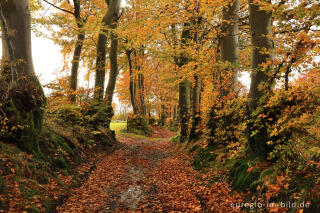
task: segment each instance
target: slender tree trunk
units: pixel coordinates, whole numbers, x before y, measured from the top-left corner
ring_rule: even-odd
[[[189,133],[189,128],[190,112],[190,82],[187,80],[185,80],[179,83],[179,111],[180,131],[180,142],[184,142],[187,141]]]
[[[176,121],[177,119],[177,109],[176,104],[173,109],[173,120]]]
[[[77,39],[77,40],[73,56],[71,71],[70,86],[71,92],[75,92],[77,90],[78,72],[80,60],[81,53],[83,45],[85,38],[85,34],[86,33],[82,32],[78,34]],[[76,101],[76,95],[72,93],[70,98],[72,103],[75,103]]]
[[[273,52],[273,43],[270,37],[272,30],[272,12],[261,9],[259,4],[254,2],[254,0],[249,0],[250,23],[250,27],[252,36],[252,44],[253,48],[252,53],[252,61],[251,84],[249,94],[248,105],[248,109],[249,115],[257,109],[258,105],[264,103],[259,103],[260,98],[267,98],[269,91],[265,88],[261,88],[262,84],[268,81],[268,74],[271,70],[271,67],[263,68],[262,64],[268,61],[273,59],[272,50]],[[267,137],[267,132],[265,127],[261,127],[255,135],[251,136],[253,131],[257,132],[258,127],[254,127],[253,123],[248,123],[248,133],[249,147],[251,148],[251,152],[255,157],[266,158],[269,152],[269,148],[266,143],[268,138]],[[271,4],[270,0],[266,1]],[[254,118],[250,119],[254,121]]]
[[[7,100],[0,100],[1,102],[0,118],[3,117],[7,117],[13,126],[22,126],[21,132],[15,132],[13,131],[3,136],[8,137],[10,133],[20,144],[23,148],[32,153],[36,154],[40,153],[38,138],[42,128],[42,123],[44,111],[43,110],[46,102],[42,87],[34,72],[31,47],[31,21],[28,0],[7,0],[0,3],[3,14],[2,26],[4,34],[6,29],[14,30],[14,34],[10,36],[9,40],[4,35],[2,38],[2,54],[3,62],[7,61],[10,64],[14,64],[16,71],[11,73],[11,80],[16,74],[16,86],[9,92]],[[4,26],[5,22],[8,26]]]
[[[199,80],[197,75],[195,73],[194,78],[194,85],[192,88],[192,124],[189,135],[189,139],[188,140],[190,141],[198,139],[200,135],[199,129],[200,119],[200,97]]]
[[[138,87],[139,105],[138,107],[139,109],[139,113],[144,116],[146,115],[145,95],[145,93],[144,76],[141,69],[142,65],[141,60],[144,60],[144,50],[143,46],[139,52],[138,51],[139,57],[137,61],[136,59],[137,65],[137,69],[138,73],[137,77]]]
[[[138,113],[138,109],[136,101],[136,91],[135,86],[136,88],[135,81],[133,70],[133,65],[131,56],[132,50],[126,50],[126,53],[128,61],[129,66],[130,80],[129,90],[130,92],[130,98],[133,110],[133,112],[136,116]]]
[[[105,98],[106,102],[106,104],[111,106],[112,104],[115,87],[118,74],[118,61],[117,63],[118,57],[118,39],[116,35],[112,35],[112,37],[110,51],[109,56],[110,54],[110,63],[111,67],[110,71],[108,84],[106,90]]]
[[[74,16],[76,20],[79,32],[77,36],[77,40],[74,51],[73,57],[71,70],[70,85],[71,92],[70,99],[72,103],[76,103],[76,95],[73,93],[77,90],[78,72],[82,48],[85,38],[84,23],[85,25],[86,20],[84,21],[81,17],[81,4],[80,0],[73,0],[74,8]]]
[[[140,107],[140,111],[141,115],[145,116],[146,114],[145,96],[145,92],[144,79],[144,75],[141,73],[139,73],[138,76],[138,85],[139,97]]]
[[[99,103],[101,103],[103,99],[104,89],[105,79],[106,57],[106,46],[107,38],[106,34],[108,30],[105,28],[110,27],[108,28],[112,27],[113,22],[116,22],[118,18],[120,6],[120,0],[110,0],[112,1],[107,1],[108,7],[108,9],[104,17],[103,16],[102,24],[98,38],[97,48],[96,67],[96,75],[95,84],[94,99]]]

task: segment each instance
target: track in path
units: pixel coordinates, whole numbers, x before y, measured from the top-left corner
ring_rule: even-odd
[[[63,205],[57,208],[57,212],[106,212],[104,213],[113,212],[238,212],[238,209],[232,209],[229,202],[240,201],[240,197],[229,195],[229,188],[224,184],[220,183],[216,183],[209,187],[205,186],[196,177],[200,175],[186,162],[183,157],[176,153],[173,145],[168,142],[168,137],[173,135],[169,132],[156,127],[155,131],[156,135],[152,138],[138,138],[121,135],[117,136],[122,147],[103,159],[97,164],[96,168],[81,187],[73,191],[73,193]],[[160,136],[164,138],[156,138]]]

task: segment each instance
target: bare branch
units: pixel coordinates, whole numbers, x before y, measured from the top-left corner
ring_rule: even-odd
[[[65,9],[61,8],[46,0],[43,0],[43,1],[57,9],[64,12],[71,14],[75,16],[75,13]]]

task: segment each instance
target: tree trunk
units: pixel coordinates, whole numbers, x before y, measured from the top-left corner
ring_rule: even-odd
[[[252,116],[252,112],[256,110],[259,104],[264,104],[259,102],[263,98],[267,98],[269,91],[265,88],[261,88],[263,83],[267,82],[268,78],[268,74],[271,70],[271,67],[263,68],[261,65],[266,62],[273,59],[273,43],[270,37],[272,30],[272,12],[261,9],[259,5],[252,0],[249,0],[250,23],[250,27],[252,36],[252,44],[253,48],[252,53],[252,64],[251,83],[248,100],[248,110],[249,116]],[[254,157],[257,157],[265,159],[268,156],[269,148],[266,143],[267,141],[267,132],[265,127],[254,127],[253,123],[248,123],[248,134],[249,146]],[[251,132],[259,132],[252,136]],[[271,0],[267,2],[271,5]],[[254,120],[255,118],[250,119]]]
[[[180,135],[180,142],[184,142],[187,141],[189,134],[190,106],[190,81],[186,79],[179,83],[179,113]],[[181,40],[182,48],[186,48],[192,38],[191,37],[191,24],[187,22],[184,24],[181,36]],[[175,59],[176,63],[179,67],[181,67],[187,64],[189,60],[185,55],[183,52],[180,56]]]
[[[77,90],[78,72],[79,67],[80,59],[82,48],[85,38],[85,34],[86,33],[82,32],[78,34],[77,39],[77,40],[73,56],[71,71],[70,86],[71,91],[72,93],[75,92]],[[75,103],[76,101],[76,96],[75,94],[71,94],[71,96],[70,98],[72,103]]]
[[[189,113],[190,107],[190,82],[187,80],[185,80],[179,83],[179,113],[180,133],[180,142],[183,142],[187,141],[188,137],[189,129],[190,111]]]
[[[219,119],[213,119],[217,116],[215,112],[218,108],[219,111],[225,104],[225,97],[231,92],[230,89],[234,92],[237,92],[238,88],[238,83],[239,71],[237,65],[239,58],[238,38],[239,28],[239,0],[231,0],[227,6],[223,8],[223,16],[222,25],[220,29],[222,34],[220,42],[221,48],[221,60],[225,63],[226,67],[223,71],[228,73],[223,73],[219,76],[221,80],[220,84],[219,99],[223,106],[213,106],[211,110],[209,115],[211,119],[208,121],[209,137],[209,144],[211,145],[215,136],[216,131],[217,127],[217,123],[222,121]],[[232,80],[231,80],[230,84],[226,84],[228,79],[223,79],[224,76],[229,76],[230,71]]]
[[[15,62],[17,61],[15,53],[11,38],[9,34],[9,31],[7,23],[2,10],[2,5],[0,5],[0,12],[1,26],[3,34],[3,39],[2,41],[7,45],[9,61],[12,62],[8,68],[10,67],[11,70],[11,76],[7,78],[6,77],[7,81],[11,81],[12,86],[16,86],[18,78],[18,72],[17,67]],[[10,75],[9,73],[1,73],[4,75]],[[2,67],[5,68],[6,65]]]
[[[173,118],[172,116],[173,121],[176,121],[177,119],[177,109],[176,104],[173,109]]]
[[[227,62],[230,68],[228,69],[232,71],[232,84],[231,86],[233,91],[237,90],[238,79],[239,73],[236,67],[239,57],[238,42],[239,24],[239,0],[233,0],[228,6],[223,8],[223,24],[221,28],[223,35],[221,41],[221,59],[223,62]]]
[[[138,86],[139,96],[140,114],[144,116],[146,115],[146,111],[145,98],[145,94],[144,79],[144,75],[141,73],[139,73],[138,76]]]
[[[108,84],[106,90],[105,98],[106,102],[106,104],[112,106],[113,97],[116,83],[117,78],[118,74],[118,61],[117,63],[118,57],[118,39],[116,35],[112,35],[112,37],[110,51],[109,56],[110,54],[110,63],[111,67],[110,71]]]
[[[136,116],[138,113],[138,109],[136,101],[136,86],[133,70],[133,65],[131,56],[132,50],[126,50],[126,53],[128,61],[129,66],[130,80],[129,90],[130,92],[130,98],[133,110],[133,112]]]
[[[200,97],[199,80],[197,75],[194,75],[194,85],[192,88],[192,124],[189,135],[189,141],[197,140],[199,138],[200,134],[199,126],[200,122]]]
[[[96,102],[101,103],[103,99],[104,86],[105,82],[105,78],[106,60],[106,46],[107,38],[104,32],[100,32],[98,37],[97,50],[96,67],[95,86],[94,94],[94,98]]]
[[[78,72],[79,66],[81,53],[83,44],[85,39],[85,32],[83,28],[86,21],[82,20],[81,15],[81,4],[80,0],[73,0],[74,6],[74,16],[76,20],[79,32],[77,36],[77,40],[73,56],[71,71],[70,84],[71,93],[70,98],[71,102],[74,103],[76,102],[76,95],[73,93],[77,90]]]
[[[116,22],[118,18],[119,14],[120,4],[120,0],[110,0],[112,1],[107,1],[108,5],[108,9],[104,17],[103,16],[102,24],[98,38],[97,48],[96,67],[96,74],[95,85],[94,98],[96,102],[101,103],[103,99],[104,88],[105,80],[106,56],[106,47],[107,37],[106,35],[107,31],[106,27],[112,27],[113,22]]]
[[[45,103],[46,103],[44,94],[40,83],[35,74],[32,57],[31,44],[31,23],[29,7],[27,0],[9,0],[7,1],[1,1],[1,8],[6,22],[2,21],[2,28],[13,30],[14,34],[10,36],[10,43],[3,35],[2,40],[3,55],[2,56],[3,61],[16,66],[16,74],[12,73],[11,75],[16,75],[17,79],[15,87],[11,89],[6,99],[0,101],[2,103],[0,118],[8,118],[11,127],[19,127],[17,131],[10,128],[9,132],[0,137],[12,137],[19,142],[22,148],[34,154],[39,154],[40,152],[38,141],[38,138],[42,128],[42,123]],[[17,61],[12,61],[15,57]],[[0,91],[4,93],[8,91]],[[3,25],[5,22],[7,26]]]

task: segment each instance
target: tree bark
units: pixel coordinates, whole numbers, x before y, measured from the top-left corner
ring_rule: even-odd
[[[197,128],[199,128],[200,120],[200,95],[199,80],[197,75],[195,73],[194,78],[194,84],[192,88],[192,125],[190,131],[188,140],[190,141],[198,139],[200,134],[199,133],[200,130]]]
[[[70,86],[71,92],[75,92],[77,90],[78,72],[81,54],[82,49],[85,38],[85,34],[86,33],[82,32],[78,34],[77,39],[76,45],[73,56],[71,71]],[[76,95],[72,93],[70,98],[72,103],[75,103],[76,101]]]
[[[225,63],[226,68],[222,69],[222,72],[220,76],[220,83],[219,100],[222,104],[222,106],[213,106],[210,111],[210,119],[207,124],[210,131],[209,134],[209,144],[211,145],[215,136],[216,131],[217,127],[217,123],[222,121],[218,119],[214,119],[216,116],[215,110],[219,110],[224,107],[226,101],[225,101],[224,97],[228,95],[232,91],[237,93],[238,87],[238,83],[239,71],[237,65],[239,58],[238,38],[239,28],[239,0],[229,0],[227,6],[223,7],[222,16],[223,14],[222,26],[220,27],[221,33],[220,45],[221,51],[221,61]],[[223,78],[225,76],[230,76],[229,73],[231,73],[231,80],[230,84],[227,84],[228,80]]]
[[[140,112],[144,117],[146,115],[146,111],[145,98],[145,92],[144,79],[144,75],[141,73],[139,73],[138,76],[138,86],[139,86],[138,88],[139,92]]]
[[[144,75],[142,72],[141,67],[142,65],[140,64],[141,60],[144,60],[144,49],[142,46],[142,48],[139,52],[139,59],[141,59],[137,61],[138,79],[137,78],[138,83],[138,87],[139,103],[139,111],[141,115],[146,116],[146,112],[145,95]]]
[[[115,87],[118,74],[118,61],[117,63],[118,55],[118,40],[117,36],[113,34],[112,36],[111,43],[110,51],[109,55],[110,57],[110,61],[111,69],[110,69],[108,85],[107,84],[106,92],[105,96],[106,104],[111,106],[112,104]]]
[[[5,19],[6,19],[8,26],[9,30],[17,30],[11,38],[12,43],[14,47],[14,53],[17,60],[22,59],[24,60],[24,62],[16,64],[18,72],[26,74],[34,76],[34,68],[32,59],[31,42],[31,23],[29,11],[28,0],[11,0],[7,1],[3,1],[1,2]],[[2,45],[3,57],[10,59],[9,49],[6,40],[2,38]]]
[[[179,113],[180,133],[180,142],[184,142],[187,141],[189,133],[189,128],[190,112],[190,82],[187,80],[185,80],[179,83]]]
[[[16,85],[10,92],[7,100],[1,100],[2,104],[0,117],[4,117],[8,118],[11,126],[21,126],[21,130],[17,131],[11,129],[9,133],[5,134],[4,137],[14,137],[17,142],[20,142],[21,147],[34,154],[39,154],[40,152],[38,140],[42,127],[42,123],[44,112],[44,107],[46,102],[42,87],[34,72],[31,47],[31,21],[29,7],[29,1],[25,0],[9,0],[0,2],[4,18],[7,26],[2,26],[3,29],[9,29],[14,31],[9,40],[5,38],[7,36],[2,36],[3,62],[7,61],[7,63],[15,64],[17,73],[11,73],[11,75],[17,75]],[[14,55],[17,61],[13,61],[15,58],[9,55]]]
[[[249,94],[249,99],[248,104],[249,112],[251,113],[257,108],[258,104],[260,98],[266,94],[265,90],[258,87],[260,84],[266,82],[268,79],[268,74],[271,70],[270,66],[265,70],[261,65],[269,60],[273,59],[272,49],[273,51],[273,43],[270,37],[272,30],[272,12],[261,9],[253,0],[249,0],[250,23],[250,27],[252,36],[252,44],[253,48],[252,53],[252,61],[251,84]],[[271,4],[271,0],[267,2]]]
[[[232,0],[227,7],[223,7],[223,24],[221,28],[222,32],[221,45],[221,60],[228,63],[229,68],[232,72],[232,84],[231,86],[234,93],[237,89],[238,80],[239,74],[238,70],[236,66],[238,62],[239,58],[238,42],[239,24],[239,0]]]
[[[18,72],[16,64],[16,58],[13,45],[11,39],[9,35],[9,31],[8,26],[3,13],[2,9],[2,5],[0,5],[0,12],[1,26],[3,34],[3,43],[4,41],[7,46],[9,59],[10,63],[11,75],[11,81],[13,84],[17,84],[18,76]]]
[[[133,112],[136,116],[138,113],[138,107],[136,101],[136,85],[133,70],[133,64],[131,56],[132,50],[126,50],[126,53],[128,61],[129,67],[130,83],[129,88],[131,104],[133,109]]]
[[[179,113],[180,135],[180,142],[184,142],[187,141],[189,134],[190,109],[190,81],[186,79],[179,83]],[[181,36],[181,40],[182,48],[186,48],[192,38],[191,37],[191,31],[190,27],[191,27],[190,23],[184,23],[183,30]],[[189,59],[185,56],[185,53],[182,53],[179,58],[175,59],[177,66],[181,67],[187,64]]]
[[[116,22],[118,18],[119,14],[120,4],[120,0],[110,0],[112,1],[107,1],[108,5],[108,9],[104,17],[103,16],[102,24],[98,38],[97,48],[96,67],[95,89],[94,94],[94,98],[96,102],[101,103],[103,99],[104,88],[105,80],[106,56],[106,46],[107,38],[106,34],[108,30],[105,28],[110,27],[108,28],[112,27],[113,22]]]
[[[72,94],[70,96],[70,99],[72,103],[76,103],[76,95],[74,94],[73,93],[77,90],[78,72],[82,48],[85,38],[85,32],[83,28],[86,21],[81,18],[81,5],[80,0],[73,0],[74,6],[74,12],[73,14],[76,20],[78,29],[79,32],[77,36],[77,40],[73,56],[71,71],[70,83],[70,87]]]
[[[106,59],[106,46],[107,38],[105,34],[106,33],[100,32],[98,37],[97,48],[96,68],[95,85],[94,97],[95,101],[100,102],[98,103],[102,102],[103,96],[104,87],[105,79]]]
[[[273,59],[273,43],[270,37],[272,30],[272,12],[261,9],[259,5],[252,0],[249,0],[250,23],[250,27],[252,36],[252,44],[253,48],[252,53],[252,61],[251,84],[248,99],[248,110],[249,116],[251,121],[247,124],[247,130],[249,146],[251,153],[253,157],[257,157],[262,159],[266,159],[271,148],[267,144],[268,136],[266,127],[257,127],[254,123],[256,117],[251,113],[256,110],[259,105],[263,105],[266,101],[261,102],[264,97],[265,101],[269,93],[268,87],[264,87],[263,84],[266,83],[269,78],[269,73],[271,70],[271,65],[267,66],[267,68],[263,68],[262,64],[263,64]],[[268,3],[271,4],[271,0],[268,0]],[[251,133],[255,132],[255,134]]]

